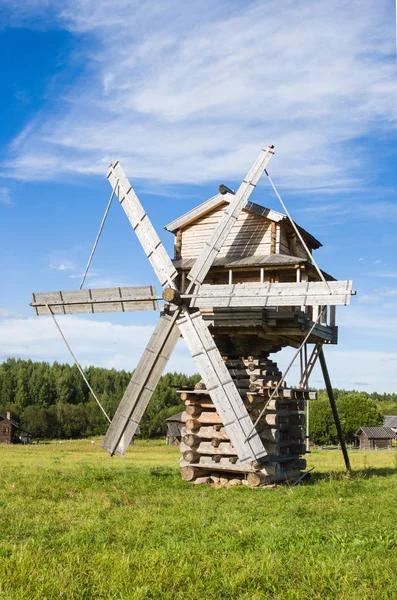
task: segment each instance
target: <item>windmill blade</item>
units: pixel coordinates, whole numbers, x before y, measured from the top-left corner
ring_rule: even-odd
[[[173,280],[177,276],[177,272],[146,213],[143,208],[135,192],[125,174],[119,162],[117,160],[110,168],[107,177],[112,187],[115,191],[124,210],[162,286],[167,285],[171,287],[175,287]]]
[[[37,315],[49,315],[48,306],[51,310],[54,315],[64,314],[82,314],[112,312],[124,312],[146,310],[157,310],[158,306],[155,294],[155,290],[153,286],[133,286],[131,287],[124,287],[62,291],[38,293],[33,293],[31,305],[34,309]]]
[[[187,276],[191,282],[191,286],[202,283],[212,265],[215,258],[225,241],[240,213],[246,204],[259,179],[267,166],[274,153],[274,147],[270,146],[261,152],[245,178],[241,184],[237,192],[228,205],[225,210],[222,218],[216,227],[209,241],[206,242],[196,262]]]
[[[187,309],[183,309],[183,314],[178,318],[177,323],[180,331],[184,338],[195,363],[221,419],[240,460],[245,462],[250,461],[258,461],[268,455],[259,436],[255,431],[247,440],[253,426],[252,421],[236,387],[226,367],[200,312],[190,314]]]
[[[295,306],[342,305],[349,305],[352,293],[352,280],[343,280],[339,281],[330,281],[326,287],[323,282],[279,283],[249,284],[251,283],[228,285],[201,285],[190,301],[190,307],[207,308],[230,307],[262,307]]]
[[[131,441],[172,352],[175,347],[179,337],[179,332],[175,322],[180,311],[178,310],[172,315],[164,313],[161,317],[149,341],[129,383],[101,446],[111,454],[124,455]]]

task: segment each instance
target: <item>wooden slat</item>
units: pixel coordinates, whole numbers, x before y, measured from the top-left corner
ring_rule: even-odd
[[[33,293],[31,306],[33,306],[37,315],[49,315],[47,304],[51,309],[54,314],[82,314],[112,312],[124,312],[144,310],[158,310],[158,305],[155,296],[155,289],[151,286],[135,286],[127,287],[109,288]]]
[[[185,340],[194,361],[203,380],[233,445],[236,450],[241,461],[250,461],[259,460],[267,455],[259,435],[255,432],[246,442],[247,436],[252,428],[252,421],[236,387],[228,372],[226,367],[210,333],[200,313],[189,314],[188,310],[184,309],[183,314],[178,320],[178,326]]]
[[[192,298],[190,306],[199,308],[224,307],[230,308],[244,306],[257,307],[294,306],[349,305],[352,292],[352,281],[348,280],[328,282],[331,294],[323,282],[277,283],[252,284],[248,283],[231,285],[201,285],[197,293],[197,297]]]
[[[214,260],[231,230],[242,209],[247,202],[259,179],[269,162],[274,153],[273,148],[269,147],[266,150],[262,150],[246,177],[240,186],[235,196],[225,210],[222,218],[215,229],[210,239],[205,245],[198,258],[195,264],[188,275],[189,280],[195,284],[201,284],[204,280]]]
[[[148,258],[162,286],[167,285],[174,286],[173,281],[177,274],[177,272],[157,234],[154,229],[135,192],[125,174],[118,161],[111,167],[107,177],[109,181],[119,198],[119,200],[141,243]]]
[[[136,368],[104,439],[102,446],[111,454],[123,455],[127,449],[136,430],[153,393],[179,337],[179,332],[175,323],[178,312],[173,315],[163,314],[160,319]]]

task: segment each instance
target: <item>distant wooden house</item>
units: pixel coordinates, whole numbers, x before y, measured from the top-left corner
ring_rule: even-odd
[[[32,434],[30,432],[19,426],[19,424],[11,418],[11,413],[7,411],[6,415],[0,413],[0,443],[30,443],[31,438]]]
[[[390,427],[362,427],[354,434],[358,440],[359,448],[363,450],[378,449],[386,449],[391,448],[395,433]]]
[[[170,417],[166,419],[167,427],[166,441],[167,445],[177,445],[181,442],[182,436],[181,431],[183,426],[182,417],[182,412],[177,414]]]

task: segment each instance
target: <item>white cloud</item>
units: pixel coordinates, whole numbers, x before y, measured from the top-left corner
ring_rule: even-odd
[[[132,370],[137,364],[153,330],[151,326],[127,325],[118,325],[108,321],[100,322],[92,319],[60,316],[57,319],[72,349],[80,363],[84,366],[94,365],[102,367]],[[25,319],[7,318],[0,320],[0,360],[5,360],[8,356],[13,356],[48,361],[71,362],[71,358],[52,320],[46,317]],[[188,355],[183,343],[179,343],[168,365],[167,370],[175,370],[194,374],[195,370],[193,362]]]
[[[55,2],[51,9],[59,26],[80,34],[88,32],[96,37],[97,45],[84,57],[87,68],[81,81],[57,102],[56,110],[48,106],[14,144],[4,164],[17,179],[44,179],[105,173],[108,162],[118,156],[133,178],[171,182],[201,182],[214,179],[229,179],[242,176],[262,144],[275,143],[277,152],[271,168],[285,185],[328,191],[357,187],[373,157],[353,151],[351,142],[366,135],[395,128],[397,116],[393,29],[386,0],[337,0],[331,3],[285,1],[281,4],[269,1],[245,2],[244,8],[229,1],[190,3],[175,1],[143,3],[124,0],[115,0],[111,7],[102,0],[76,0],[67,4]],[[30,4],[30,12],[49,11],[47,1]]]
[[[357,389],[368,392],[375,391],[380,393],[397,391],[397,372],[395,366],[397,359],[397,352],[378,352],[341,349],[337,347],[329,347],[324,350],[333,387],[345,389]],[[320,367],[317,363],[313,371],[310,382],[313,387],[320,388],[325,388]],[[278,364],[283,370],[287,365],[292,356],[292,350],[281,351]],[[299,362],[291,369],[290,376],[286,378],[289,385],[297,384],[299,379]]]
[[[371,277],[376,277],[389,279],[393,279],[397,278],[397,272],[390,271],[388,272],[374,272],[368,273],[368,276]]]
[[[63,271],[70,271],[75,270],[76,267],[74,263],[70,261],[66,261],[55,264],[51,264],[48,266],[52,269]]]

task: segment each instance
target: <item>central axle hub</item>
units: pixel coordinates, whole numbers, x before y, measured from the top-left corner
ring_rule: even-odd
[[[163,290],[162,299],[168,303],[171,303],[177,305],[181,304],[182,300],[181,297],[180,292],[176,289],[170,287]]]

